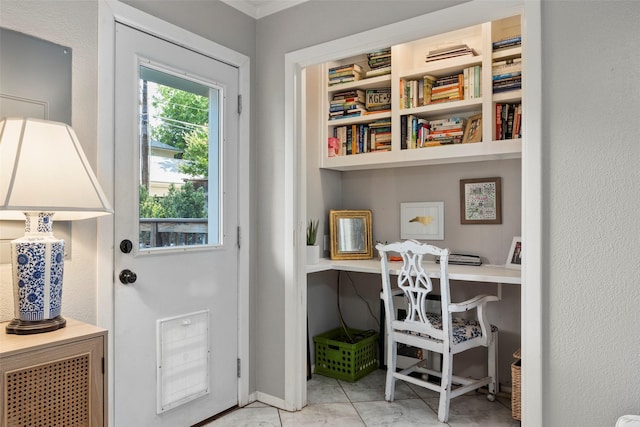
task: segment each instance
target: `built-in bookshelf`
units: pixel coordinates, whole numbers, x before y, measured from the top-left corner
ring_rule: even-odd
[[[379,72],[370,66],[371,52],[324,64],[326,95],[322,111],[327,112],[326,137],[322,139],[321,168],[349,170],[517,158],[522,156],[522,62],[521,17],[517,15],[390,47],[389,63]],[[354,114],[339,111],[341,97],[353,103],[347,106]],[[385,108],[385,93],[390,93],[390,104]],[[357,75],[351,77],[348,70],[358,70]],[[348,81],[343,83],[339,79],[346,75]],[[375,97],[376,103],[366,103]]]

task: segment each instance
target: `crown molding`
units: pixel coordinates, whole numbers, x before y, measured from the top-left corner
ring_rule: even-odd
[[[309,0],[221,0],[221,1],[254,18],[254,19],[258,19],[294,6]]]

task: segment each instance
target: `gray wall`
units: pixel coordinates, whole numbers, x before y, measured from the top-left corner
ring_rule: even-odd
[[[640,1],[542,1],[544,182],[543,187],[544,300],[543,315],[543,364],[544,426],[611,426],[622,413],[639,413],[640,336],[637,332],[640,266],[638,240],[640,201],[638,194],[640,146],[637,134],[637,113],[640,109],[639,83]],[[283,197],[283,77],[284,53],[440,8],[449,2],[403,1],[311,2],[256,21],[255,31],[242,15],[214,2],[211,17],[190,14],[191,2],[162,2],[149,2],[149,8],[172,7],[173,14],[165,19],[185,20],[179,24],[250,56],[255,77],[253,88],[255,132],[255,183],[251,206],[258,221],[252,244],[257,245],[259,278],[252,276],[252,298],[261,302],[255,306],[256,362],[256,389],[275,396],[284,396],[283,280],[280,269]],[[97,139],[97,2],[49,2],[0,1],[0,25],[73,48],[73,125],[90,160],[95,166]],[[86,283],[96,275],[95,222],[82,220],[74,230],[74,248],[83,248],[67,266],[65,310],[72,317],[91,322],[96,316],[96,289]],[[1,286],[8,286],[9,271],[0,266]],[[225,30],[217,26],[229,21],[234,25]],[[189,26],[198,21],[199,32]]]
[[[266,17],[257,21],[256,67],[258,71],[255,94],[258,104],[257,130],[260,128],[257,154],[259,158],[258,183],[258,262],[257,269],[260,273],[256,285],[258,305],[256,314],[257,346],[261,355],[256,364],[256,382],[258,390],[277,397],[284,397],[284,346],[286,338],[284,334],[284,264],[281,255],[284,251],[283,241],[285,237],[284,208],[284,107],[284,57],[285,53],[331,40],[440,9],[461,2],[439,1],[311,1]],[[325,194],[328,200],[336,196]]]
[[[582,425],[596,427],[615,424],[616,417],[625,413],[639,413],[640,336],[637,332],[640,266],[640,250],[636,242],[639,227],[638,164],[640,145],[635,131],[640,100],[638,87],[640,30],[640,2],[580,1],[553,1],[542,2],[542,92],[544,164],[543,201],[543,306],[542,310],[544,426]],[[283,182],[283,57],[284,53],[429,11],[444,2],[361,2],[312,2],[257,21],[258,88],[260,143],[259,200],[261,214],[259,223],[260,277],[258,296],[263,302],[257,313],[258,335],[271,342],[258,342],[262,362],[257,363],[257,388],[273,395],[283,396],[282,367],[277,361],[283,359],[283,281],[277,256],[284,225],[278,218],[282,213],[283,197],[278,191]]]
[[[97,25],[98,19],[98,4],[94,1],[67,1],[63,2],[35,1],[19,2],[1,0],[0,5],[0,26],[54,43],[72,48],[71,113],[71,124],[92,167],[96,168],[97,133],[98,49]],[[71,236],[72,258],[65,261],[65,276],[63,298],[63,310],[66,316],[85,322],[95,323],[98,303],[96,282],[97,270],[96,243],[96,220],[89,219],[73,223]],[[0,321],[13,319],[13,302],[10,264],[0,264]]]
[[[542,15],[543,151],[545,176],[543,187],[545,221],[544,226],[544,346],[543,350],[545,426],[571,425],[592,426],[613,425],[617,416],[626,413],[640,413],[640,335],[638,329],[640,294],[640,248],[638,244],[640,225],[639,169],[640,145],[637,128],[640,105],[640,1],[621,1],[550,1],[543,2]]]

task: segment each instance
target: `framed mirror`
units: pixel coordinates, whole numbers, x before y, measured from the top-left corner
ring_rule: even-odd
[[[370,210],[330,210],[330,236],[331,240],[330,255],[332,260],[357,259],[373,259],[372,229],[372,214]]]

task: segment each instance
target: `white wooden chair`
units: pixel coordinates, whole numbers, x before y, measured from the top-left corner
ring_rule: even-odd
[[[376,246],[381,256],[383,295],[386,314],[387,372],[385,392],[385,400],[394,401],[395,380],[400,379],[427,388],[440,393],[438,417],[442,423],[448,420],[450,400],[461,395],[484,386],[488,388],[488,399],[494,401],[497,384],[497,328],[489,323],[485,315],[486,303],[499,300],[496,296],[481,295],[459,303],[452,303],[450,297],[448,266],[449,250],[410,240],[402,242]],[[462,378],[452,374],[453,355],[479,346],[488,347],[488,376],[480,379]],[[442,371],[438,372],[427,368],[425,359],[399,372],[396,372],[397,347],[399,343],[442,354]],[[427,313],[426,308],[427,294],[433,291],[432,282],[421,266],[424,255],[434,255],[440,257],[440,290],[442,315]],[[402,267],[397,278],[397,284],[407,298],[407,315],[405,319],[396,319],[393,301],[388,257],[389,253],[396,253],[402,256]],[[452,313],[461,313],[476,309],[476,319],[470,320],[452,316]],[[440,384],[428,381],[428,375],[442,378]],[[410,375],[415,372],[422,374],[417,377]]]

